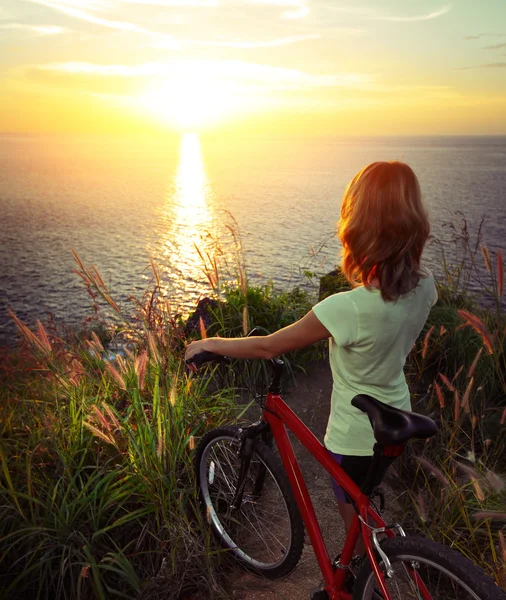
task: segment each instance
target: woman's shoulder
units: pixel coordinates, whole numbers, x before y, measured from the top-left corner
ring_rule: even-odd
[[[329,295],[323,299],[318,302],[315,306],[317,307],[324,306],[338,306],[346,304],[349,304],[356,289],[341,291]]]
[[[435,289],[435,279],[433,274],[427,267],[422,267],[420,273],[420,279],[417,286],[422,286],[426,289]]]
[[[434,275],[426,266],[421,268],[421,276],[416,289],[423,290],[424,296],[427,296],[427,299],[430,300],[431,306],[433,306],[437,302],[438,298]]]
[[[434,276],[432,272],[427,266],[423,265],[420,268],[421,279],[426,279],[434,281]]]

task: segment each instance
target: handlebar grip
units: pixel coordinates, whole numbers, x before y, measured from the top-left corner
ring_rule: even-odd
[[[192,358],[186,361],[186,364],[193,364],[197,368],[208,362],[215,361],[219,361],[228,360],[223,356],[212,352],[206,351],[201,351],[193,356]]]

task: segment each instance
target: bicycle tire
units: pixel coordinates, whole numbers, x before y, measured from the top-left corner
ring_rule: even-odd
[[[294,498],[284,469],[280,460],[264,442],[257,440],[249,471],[242,503],[240,510],[234,512],[230,508],[239,470],[240,460],[237,453],[240,447],[239,427],[228,426],[211,430],[201,440],[196,451],[195,464],[199,495],[212,530],[222,547],[227,548],[244,568],[273,580],[285,576],[293,570],[299,561],[304,543],[304,525]],[[255,488],[255,474],[262,479],[260,496],[253,498],[251,491]],[[232,479],[226,478],[229,472]],[[266,530],[262,529],[265,520]],[[263,469],[263,475],[257,475]]]
[[[386,578],[388,590],[393,600],[407,600],[424,598],[420,589],[407,572],[405,564],[414,562],[419,576],[428,590],[432,600],[506,600],[506,593],[478,567],[469,560],[454,550],[434,541],[418,536],[408,536],[385,539],[380,545],[392,564],[395,573],[392,579]],[[370,562],[366,560],[358,573],[353,592],[353,600],[379,600],[384,597],[378,590],[377,583]],[[384,571],[384,564],[378,556],[380,566]]]

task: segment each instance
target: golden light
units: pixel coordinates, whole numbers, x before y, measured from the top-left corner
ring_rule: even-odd
[[[182,306],[191,306],[202,291],[205,281],[202,269],[204,264],[195,247],[205,253],[208,240],[207,232],[214,235],[217,225],[217,217],[214,206],[214,197],[206,171],[199,137],[197,133],[185,133],[181,138],[179,150],[179,162],[170,185],[166,204],[161,208],[160,221],[163,225],[161,235],[154,248],[149,249],[150,253],[160,257],[165,281],[170,282],[171,287],[164,290],[168,293],[176,289],[183,293]]]
[[[142,94],[140,99],[142,107],[163,122],[182,131],[196,130],[218,123],[234,112],[235,104],[233,90],[230,85],[218,80],[211,81],[204,72],[200,73],[194,69],[186,75],[178,74],[161,84],[154,84]]]
[[[175,175],[175,191],[176,221],[181,225],[187,227],[204,224],[209,217],[208,213],[207,200],[210,195],[210,190],[202,156],[199,136],[194,133],[186,133],[181,137],[180,148],[180,159],[177,171]],[[198,226],[193,228],[198,231]]]

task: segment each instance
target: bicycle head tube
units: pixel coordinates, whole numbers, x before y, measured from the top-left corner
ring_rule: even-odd
[[[281,386],[280,388],[282,374],[284,363],[281,359],[275,358],[270,360],[273,375],[271,383],[268,389],[270,393],[278,395],[281,391]]]

